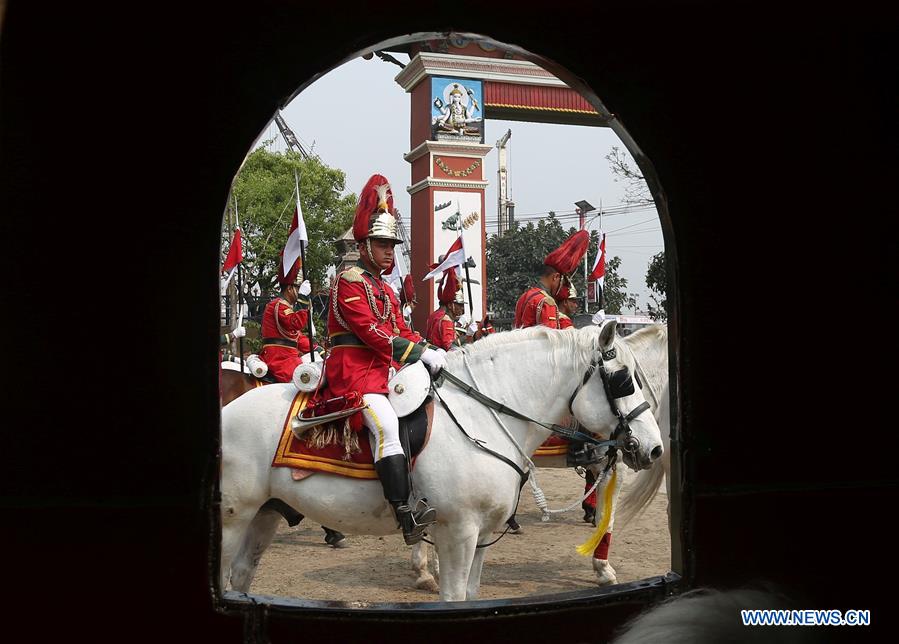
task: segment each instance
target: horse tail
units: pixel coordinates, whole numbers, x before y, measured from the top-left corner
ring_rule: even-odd
[[[616,512],[615,523],[615,529],[622,525],[626,525],[640,516],[654,499],[660,488],[667,469],[667,452],[660,461],[656,461],[650,469],[639,472],[628,486],[621,498]]]

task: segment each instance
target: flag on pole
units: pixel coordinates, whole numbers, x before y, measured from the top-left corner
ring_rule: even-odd
[[[230,247],[222,268],[222,273],[227,275],[224,284],[227,285],[236,272],[238,266],[242,260],[242,240],[240,228],[235,228]]]
[[[588,278],[588,281],[599,281],[601,286],[603,287],[605,271],[605,234],[602,233],[598,253],[591,272]]]
[[[288,274],[301,254],[301,244],[308,244],[308,237],[301,209],[300,196],[298,178],[295,174],[296,184],[296,206],[287,241],[284,249],[282,270],[284,275]]]
[[[423,281],[442,275],[443,271],[451,267],[455,267],[463,265],[466,262],[465,251],[461,234],[454,242],[448,250],[442,262],[436,265],[436,267],[423,277]]]

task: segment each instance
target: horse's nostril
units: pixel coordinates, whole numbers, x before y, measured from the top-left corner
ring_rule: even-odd
[[[651,452],[650,457],[651,461],[657,460],[663,453],[663,449],[661,445],[654,448]]]

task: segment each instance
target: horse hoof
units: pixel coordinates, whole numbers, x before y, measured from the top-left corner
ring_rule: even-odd
[[[593,567],[597,577],[597,584],[600,586],[606,586],[618,583],[616,573],[613,567],[608,562],[608,560],[593,559]]]
[[[439,586],[432,576],[431,578],[422,578],[416,581],[415,588],[435,593],[439,591]]]
[[[326,535],[325,542],[335,548],[344,548],[348,546],[346,538],[343,534],[335,531]]]

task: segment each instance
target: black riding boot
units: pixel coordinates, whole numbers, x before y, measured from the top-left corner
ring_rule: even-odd
[[[375,467],[382,485],[385,497],[394,509],[397,520],[403,532],[404,540],[407,545],[412,545],[420,541],[427,526],[436,521],[436,510],[428,506],[426,500],[422,499],[414,510],[408,505],[410,492],[408,470],[405,455],[399,454],[385,457],[376,462]]]

